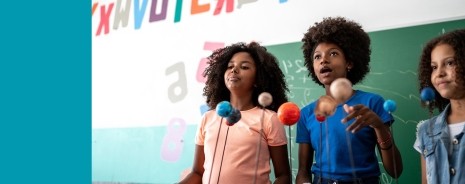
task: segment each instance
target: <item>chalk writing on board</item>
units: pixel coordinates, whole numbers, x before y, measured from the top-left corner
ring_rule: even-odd
[[[288,85],[289,91],[288,96],[290,101],[292,101],[300,107],[304,106],[315,100],[316,97],[323,95],[323,88],[315,83],[309,78],[307,69],[304,65],[304,61],[301,59],[296,59],[292,60],[286,59],[280,61],[280,66],[282,70],[285,75],[285,79]]]

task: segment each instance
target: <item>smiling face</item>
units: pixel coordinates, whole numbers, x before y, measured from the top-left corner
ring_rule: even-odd
[[[255,84],[256,70],[256,66],[254,61],[252,57],[246,52],[239,52],[234,54],[230,61],[229,61],[227,69],[224,74],[225,83],[227,88],[232,92],[230,93],[239,92],[248,92],[252,93],[253,89],[253,85]]]
[[[439,44],[432,50],[431,55],[431,67],[432,71],[431,76],[431,81],[436,90],[440,93],[442,97],[449,99],[457,99],[465,97],[465,89],[464,84],[459,84],[456,77],[456,70],[457,62],[455,59],[455,52],[452,47],[448,44]]]
[[[345,77],[347,76],[347,69],[351,70],[352,65],[346,61],[343,51],[340,47],[335,44],[329,43],[321,43],[317,45],[313,54],[313,68],[316,75],[318,79],[321,83],[325,85],[325,88],[329,86],[335,79]]]

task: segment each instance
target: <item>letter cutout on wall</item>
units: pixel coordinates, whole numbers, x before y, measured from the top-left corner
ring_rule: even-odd
[[[208,59],[204,58],[203,57],[200,61],[198,66],[196,78],[198,82],[203,83],[207,82],[205,77],[203,77],[203,73],[207,65]],[[204,44],[204,48],[202,49],[206,50],[213,51],[219,48],[225,47],[223,42],[205,42]]]
[[[131,0],[126,0],[126,4],[124,8],[122,10],[121,8],[122,4],[121,0],[117,0],[114,19],[113,25],[113,29],[117,30],[121,21],[121,23],[123,28],[126,27],[127,27],[129,19],[131,6]]]
[[[102,29],[104,29],[104,34],[108,34],[109,32],[109,23],[110,17],[114,4],[115,3],[110,3],[107,11],[105,8],[105,5],[102,5],[100,9],[101,9],[100,12],[101,18],[100,16],[100,21],[96,34],[96,36],[99,36],[101,33]]]
[[[94,13],[98,6],[98,3],[93,3],[92,10],[92,15],[91,13],[92,17]]]
[[[184,99],[187,94],[188,90],[187,85],[187,80],[185,72],[185,66],[183,62],[179,62],[167,68],[165,74],[168,75],[173,74],[171,73],[177,72],[178,74],[178,80],[169,86],[168,91],[168,97],[171,102],[174,103],[178,102]]]
[[[142,21],[145,14],[146,9],[148,0],[142,0],[142,5],[140,5],[139,0],[134,0],[134,20],[135,30],[140,29],[141,25],[142,25]]]
[[[168,0],[161,0],[163,1],[162,4],[161,12],[157,14],[156,12],[158,1],[156,0],[152,0],[152,4],[150,13],[149,22],[152,22],[166,19],[167,14]]]
[[[179,22],[181,19],[182,7],[183,1],[181,0],[177,0],[176,3],[175,13],[174,20],[175,23]]]
[[[161,149],[161,159],[170,162],[174,162],[178,161],[181,155],[184,145],[183,137],[186,130],[186,124],[184,120],[180,118],[173,118],[169,123],[166,130],[165,136],[163,137],[163,141]]]
[[[212,15],[218,15],[221,11],[224,4],[226,3],[226,11],[227,13],[231,13],[233,11],[234,7],[234,0],[218,0],[216,7],[214,11],[214,14]]]
[[[259,0],[238,0],[238,4],[237,7],[239,10],[242,6],[244,4],[257,2]]]
[[[199,2],[199,0],[192,0],[191,7],[191,15],[209,11],[210,7],[210,4],[209,3],[200,5]]]

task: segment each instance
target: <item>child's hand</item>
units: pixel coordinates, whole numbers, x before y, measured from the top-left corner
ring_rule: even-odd
[[[377,128],[381,127],[383,124],[382,120],[381,120],[377,114],[367,107],[361,104],[353,106],[349,106],[345,103],[343,106],[345,112],[349,114],[344,118],[340,121],[344,123],[345,123],[350,120],[354,118],[355,118],[355,120],[351,125],[347,127],[346,131],[350,131],[354,133],[366,126],[369,126],[376,129]]]

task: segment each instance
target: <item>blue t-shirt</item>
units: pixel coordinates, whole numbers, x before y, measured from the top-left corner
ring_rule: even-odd
[[[377,143],[377,138],[374,129],[368,126],[363,128],[355,133],[347,132],[345,129],[355,120],[353,119],[345,124],[340,121],[348,115],[343,108],[343,104],[338,105],[334,115],[327,117],[325,122],[321,123],[317,121],[314,113],[314,109],[317,101],[315,101],[301,109],[301,113],[300,118],[297,124],[297,132],[296,143],[309,143],[315,151],[314,163],[312,167],[312,173],[321,177],[339,180],[344,180],[353,178],[353,171],[355,171],[357,178],[371,177],[380,175],[379,166],[375,151],[375,147]],[[359,104],[365,105],[378,115],[385,124],[393,123],[393,119],[391,115],[383,109],[384,99],[379,95],[358,90],[355,93],[345,104],[352,106]],[[348,140],[350,140],[354,164],[354,168],[352,168],[350,156]]]

